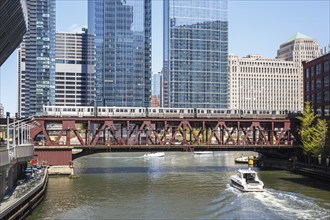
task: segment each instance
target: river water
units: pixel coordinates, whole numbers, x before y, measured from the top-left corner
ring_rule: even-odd
[[[144,158],[142,153],[110,153],[96,154],[77,159],[74,163],[76,177],[71,179],[67,177],[50,177],[47,192],[44,200],[27,219],[31,220],[38,219],[330,219],[330,186],[322,182],[281,170],[258,170],[260,179],[265,182],[265,192],[243,193],[229,185],[231,175],[234,175],[239,168],[246,168],[247,165],[238,165],[234,163],[234,158],[240,156],[241,152],[218,152],[208,155],[196,155],[192,153],[174,152],[166,152],[163,158]]]

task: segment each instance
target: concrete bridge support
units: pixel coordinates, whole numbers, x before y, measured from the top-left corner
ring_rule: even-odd
[[[5,170],[1,170],[0,173],[0,201],[2,200],[6,192],[6,172]]]
[[[18,173],[17,168],[18,170],[18,164],[15,164],[15,165],[9,168],[8,173],[8,189],[6,190],[11,191],[14,187],[18,177]]]

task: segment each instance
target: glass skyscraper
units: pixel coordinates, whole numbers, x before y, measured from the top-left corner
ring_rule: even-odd
[[[213,108],[228,108],[228,0],[164,0],[164,60],[163,93],[162,102],[164,107],[190,107]]]
[[[96,104],[99,106],[127,106],[131,107],[138,106],[149,106],[151,93],[151,0],[89,0],[88,5],[88,26],[90,33],[95,34],[96,60]]]
[[[56,20],[55,13],[55,0],[27,0],[28,20],[28,29],[19,50],[19,61],[18,69],[19,73],[18,102],[18,112],[20,117],[27,117],[33,115],[37,115],[41,114],[44,105],[51,105],[55,104],[55,24]]]

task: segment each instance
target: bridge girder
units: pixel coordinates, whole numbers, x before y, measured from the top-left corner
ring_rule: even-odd
[[[70,117],[66,118],[58,117],[39,117],[34,119],[34,124],[38,124],[30,132],[30,136],[36,145],[42,145],[55,147],[60,146],[103,147],[123,147],[137,148],[143,146],[155,146],[160,148],[166,146],[173,147],[177,146],[189,148],[195,148],[199,146],[204,146],[213,148],[226,146],[249,147],[255,146],[282,147],[289,148],[294,146],[295,139],[291,132],[291,124],[290,119],[253,119],[249,120],[245,119],[183,119],[153,118],[85,118],[78,117],[76,118]]]

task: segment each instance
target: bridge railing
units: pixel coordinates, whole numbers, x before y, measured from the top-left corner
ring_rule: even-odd
[[[13,162],[17,160],[19,161],[23,161],[31,159],[34,157],[34,146],[30,140],[30,136],[31,124],[29,123],[30,119],[25,119],[19,120],[13,119],[13,123],[9,123],[9,117],[7,117],[7,125],[2,125],[1,128],[2,134],[2,138],[1,143],[2,141],[1,161],[5,161]]]

